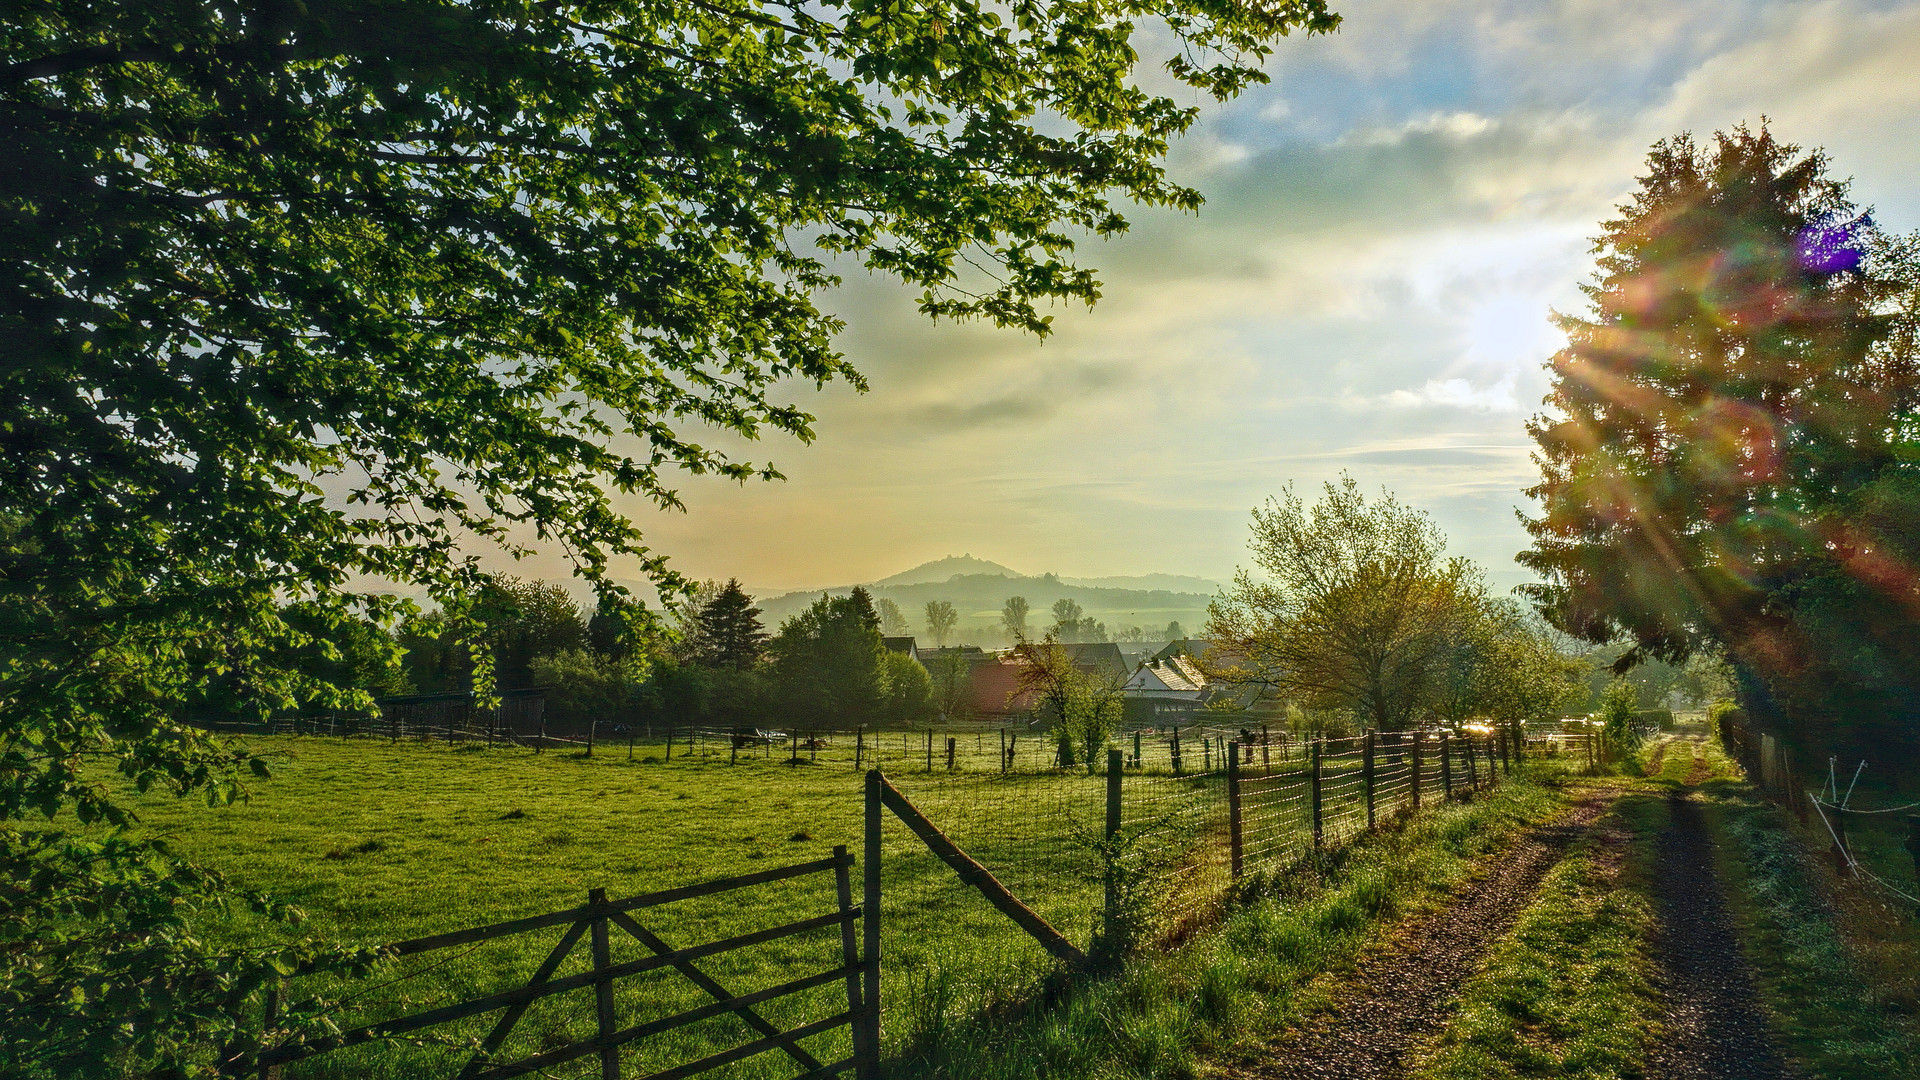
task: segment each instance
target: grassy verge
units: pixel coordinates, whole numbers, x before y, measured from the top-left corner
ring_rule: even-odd
[[[1603,784],[1622,792],[1612,808],[1547,876],[1537,896],[1489,955],[1484,969],[1462,989],[1458,1009],[1445,1030],[1420,1056],[1410,1074],[1417,1080],[1540,1077],[1616,1080],[1641,1076],[1663,1012],[1649,949],[1657,920],[1652,888],[1655,838],[1666,825],[1667,811],[1659,794],[1684,782],[1694,768],[1685,744],[1656,738],[1618,766]]]
[[[1473,861],[1565,807],[1568,795],[1554,783],[1522,782],[1517,778],[1470,804],[1454,804],[1368,838],[1268,884],[1263,894],[1231,912],[1222,926],[1172,949],[1148,953],[1116,977],[1061,989],[1046,997],[947,1026],[938,1038],[910,1047],[893,1075],[904,1077],[966,1077],[970,1080],[1185,1078],[1200,1074],[1208,1064],[1256,1052],[1278,1030],[1327,1004],[1339,975],[1367,950],[1383,943],[1396,919],[1437,904],[1470,873]]]
[[[1642,798],[1627,801],[1594,828],[1545,879],[1539,895],[1489,957],[1486,969],[1464,987],[1454,1019],[1410,1073],[1417,1080],[1474,1080],[1519,1077],[1552,1077],[1599,1080],[1639,1076],[1661,1009],[1646,946],[1656,921],[1647,876],[1651,839],[1665,813],[1656,802]]]
[[[1761,993],[1781,1047],[1809,1078],[1920,1077],[1920,1036],[1914,1021],[1913,983],[1920,960],[1910,915],[1902,911],[1886,921],[1884,911],[1857,911],[1822,862],[1824,856],[1795,835],[1786,813],[1756,796],[1714,747],[1709,750],[1719,776],[1707,783],[1709,824],[1717,836],[1720,865],[1746,954],[1758,976]]]

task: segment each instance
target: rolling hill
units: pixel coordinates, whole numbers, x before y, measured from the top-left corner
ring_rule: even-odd
[[[929,601],[951,601],[960,615],[955,642],[1000,648],[1008,642],[1001,628],[1001,606],[1010,596],[1024,596],[1030,604],[1029,627],[1037,633],[1052,622],[1051,605],[1065,598],[1079,604],[1085,614],[1105,624],[1113,636],[1132,626],[1143,627],[1149,640],[1164,640],[1167,624],[1177,621],[1188,634],[1197,633],[1204,622],[1208,601],[1218,584],[1198,577],[1155,574],[1133,577],[1063,578],[1053,574],[1026,576],[1001,565],[967,556],[939,559],[866,585],[876,598],[890,599],[900,606],[916,636],[926,639],[923,610]],[[759,597],[764,622],[771,631],[825,593],[845,596],[854,586],[850,585]]]

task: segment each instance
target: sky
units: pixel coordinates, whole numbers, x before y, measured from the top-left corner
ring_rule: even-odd
[[[1080,248],[1105,285],[1097,308],[1060,308],[1047,341],[979,325],[930,324],[914,312],[906,290],[859,273],[823,302],[849,322],[840,344],[871,382],[871,392],[794,390],[818,421],[813,445],[774,440],[749,448],[787,475],[777,484],[686,479],[684,515],[628,506],[655,548],[695,578],[737,578],[763,591],[874,580],[942,555],[968,553],[1026,572],[1086,576],[1166,572],[1225,579],[1245,561],[1250,509],[1291,483],[1310,491],[1343,472],[1431,513],[1459,553],[1475,558],[1501,590],[1527,579],[1512,557],[1527,541],[1516,516],[1534,472],[1524,425],[1547,389],[1543,364],[1561,344],[1549,311],[1580,311],[1597,227],[1628,194],[1655,139],[1767,119],[1780,139],[1824,149],[1884,227],[1904,233],[1920,226],[1920,3],[1679,0],[1335,0],[1346,22],[1334,36],[1286,39],[1269,66],[1272,82],[1206,114],[1170,156],[1170,172],[1208,197],[1199,215],[1136,211],[1129,236]],[[1164,42],[1146,37],[1141,54],[1165,56]],[[519,569],[564,578],[563,565]]]

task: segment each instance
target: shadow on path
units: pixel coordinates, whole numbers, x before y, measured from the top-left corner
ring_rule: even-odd
[[[1774,1080],[1791,1076],[1772,1045],[1749,967],[1739,953],[1737,937],[1713,859],[1713,841],[1700,805],[1676,790],[1667,797],[1668,823],[1656,843],[1658,865],[1653,884],[1660,923],[1654,944],[1662,972],[1662,989],[1668,999],[1667,1033],[1654,1053],[1649,1074],[1657,1080]],[[1698,767],[1688,784],[1702,780]]]

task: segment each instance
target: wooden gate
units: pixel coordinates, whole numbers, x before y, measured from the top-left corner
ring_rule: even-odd
[[[860,957],[856,924],[877,919],[876,905],[854,905],[849,874],[854,861],[843,846],[829,858],[617,900],[595,888],[585,906],[403,942],[389,947],[394,956],[413,956],[559,926],[566,931],[523,986],[293,1044],[261,1047],[230,1072],[251,1072],[265,1080],[285,1064],[350,1047],[395,1038],[497,1011],[498,1018],[471,1058],[447,1080],[503,1080],[546,1070],[585,1057],[598,1056],[602,1080],[620,1079],[624,1045],[731,1012],[762,1037],[649,1076],[644,1080],[677,1080],[777,1049],[794,1061],[796,1080],[811,1080],[853,1070],[863,1080],[878,1078],[878,1020],[877,981],[864,978],[875,962]],[[695,946],[674,949],[635,916],[650,908],[782,880],[832,872],[837,901],[832,912]],[[736,993],[702,971],[695,961],[833,926],[840,927],[841,965],[748,993]],[[594,994],[595,1036],[510,1061],[495,1058],[529,1007],[539,999],[575,991]],[[714,1001],[677,1014],[623,1027],[617,1023],[614,993],[615,980],[671,967]],[[783,1032],[757,1012],[756,1005],[836,982],[845,984],[845,1010]],[[801,1039],[849,1026],[853,1053],[843,1060],[824,1064],[800,1044]],[[634,938],[653,955],[612,963],[610,936],[615,929]],[[585,938],[592,959],[589,971],[555,977]],[[274,998],[268,998],[266,1030],[274,1028]]]

